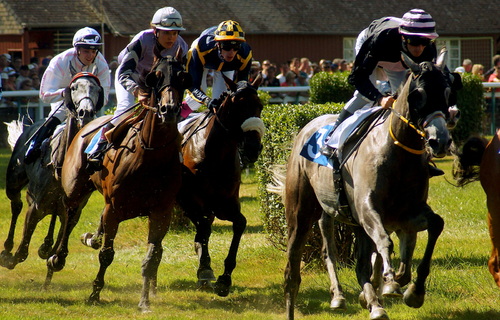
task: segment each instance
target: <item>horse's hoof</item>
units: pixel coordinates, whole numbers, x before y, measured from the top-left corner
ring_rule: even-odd
[[[6,251],[2,251],[2,252],[0,255],[0,266],[4,267],[11,270],[14,269],[17,264],[15,260],[16,260],[12,254],[12,253]]]
[[[52,271],[56,272],[60,271],[64,268],[65,264],[65,259],[63,258],[58,257],[57,255],[54,255],[47,259],[47,267],[51,269]]]
[[[383,290],[382,293],[383,297],[396,298],[400,298],[404,295],[402,294],[400,285],[396,282],[391,282],[390,284],[386,284],[383,286]]]
[[[370,320],[388,320],[389,318],[389,317],[386,312],[382,307],[376,307],[378,308],[373,308],[373,309],[370,313]]]
[[[80,238],[81,241],[83,245],[90,247],[96,250],[100,248],[102,244],[103,243],[99,240],[101,239],[94,239],[93,236],[95,236],[91,233],[87,232],[88,233],[84,233]]]
[[[232,284],[231,277],[227,275],[221,275],[217,280],[217,281],[214,286],[214,290],[216,294],[222,297],[225,297],[229,295],[231,284]]]
[[[38,254],[41,259],[48,259],[51,251],[52,250],[52,246],[44,243],[44,244],[41,245],[38,250]]]
[[[87,304],[92,305],[96,305],[100,303],[100,298],[99,293],[97,293],[93,292],[89,297],[87,301]]]
[[[413,283],[408,286],[408,287],[404,294],[404,301],[407,306],[415,308],[420,308],[424,303],[425,296],[425,292],[422,294],[417,294],[416,291],[416,287],[414,283]]]
[[[206,290],[209,291],[214,289],[214,287],[212,281],[206,280],[198,280],[197,287],[198,290],[202,290],[202,291]]]
[[[199,281],[215,281],[216,279],[213,270],[210,268],[199,268],[197,272],[197,277]]]
[[[362,291],[360,294],[358,299],[359,301],[360,306],[364,309],[368,309],[368,304],[366,300],[364,292]]]
[[[330,307],[333,310],[337,310],[342,311],[347,309],[345,298],[341,297],[343,298],[333,298],[331,302]]]
[[[153,311],[150,308],[149,302],[143,302],[141,301],[138,306],[138,307],[142,314],[150,313]]]

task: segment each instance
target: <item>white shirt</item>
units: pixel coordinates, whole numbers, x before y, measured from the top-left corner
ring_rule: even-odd
[[[78,58],[76,48],[71,48],[59,54],[52,58],[46,70],[43,75],[40,86],[40,97],[43,102],[50,103],[52,106],[60,104],[58,102],[63,100],[62,93],[69,85],[74,75],[80,72],[91,72],[99,78],[100,83],[104,90],[104,104],[107,104],[110,87],[110,76],[108,64],[103,55],[99,51],[93,63],[89,66],[84,65]]]

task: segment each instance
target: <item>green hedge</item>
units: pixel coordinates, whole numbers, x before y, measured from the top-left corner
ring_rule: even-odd
[[[350,72],[336,72],[334,73],[320,72],[315,74],[310,81],[310,102],[314,104],[321,104],[329,102],[344,103],[348,101],[352,96],[355,90],[355,88],[347,82],[347,78]]]
[[[457,105],[461,112],[461,117],[456,127],[452,132],[453,140],[456,145],[460,146],[471,136],[486,133],[489,129],[484,121],[485,117],[485,111],[486,103],[483,95],[484,93],[484,89],[482,85],[482,80],[478,77],[471,74],[463,74],[462,77],[463,88],[458,91],[458,98]]]

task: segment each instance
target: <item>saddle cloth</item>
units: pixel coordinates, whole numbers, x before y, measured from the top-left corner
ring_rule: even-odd
[[[351,116],[341,123],[333,133],[333,135],[327,140],[333,127],[333,124],[329,124],[321,128],[312,135],[303,146],[300,155],[309,160],[331,169],[337,170],[334,165],[332,159],[326,156],[321,153],[321,148],[327,145],[332,148],[337,149],[338,162],[342,162],[343,159],[341,150],[344,143],[358,126],[368,117],[382,108],[380,107],[365,107],[359,110],[358,110]]]

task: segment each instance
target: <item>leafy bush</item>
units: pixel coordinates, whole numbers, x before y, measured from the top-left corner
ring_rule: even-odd
[[[267,185],[272,182],[272,173],[270,169],[275,165],[284,165],[287,161],[293,144],[294,138],[301,128],[313,119],[321,115],[329,113],[339,113],[344,104],[332,103],[320,105],[309,104],[303,105],[270,105],[265,107],[262,118],[268,130],[263,139],[264,148],[256,165],[258,178],[259,198],[261,202],[261,210],[263,214],[263,225],[269,236],[270,241],[278,248],[284,250],[286,247],[287,231],[283,204],[280,196],[267,191]],[[310,241],[314,241],[315,245],[309,245],[306,249],[305,256],[308,261],[315,257],[319,257],[319,250],[321,247],[321,241],[319,233],[315,232]],[[319,242],[319,246],[315,244]]]
[[[486,103],[483,95],[484,93],[484,88],[482,85],[482,80],[478,77],[467,73],[462,75],[463,88],[458,91],[458,98],[457,105],[461,112],[461,118],[456,127],[452,132],[454,142],[457,146],[461,146],[470,136],[483,133],[488,128],[484,128],[483,123],[485,115],[485,109]]]
[[[314,104],[321,104],[330,102],[343,103],[347,102],[352,96],[355,90],[353,86],[348,83],[347,78],[349,74],[348,72],[336,72],[334,73],[320,72],[315,74],[310,81],[310,102]]]

